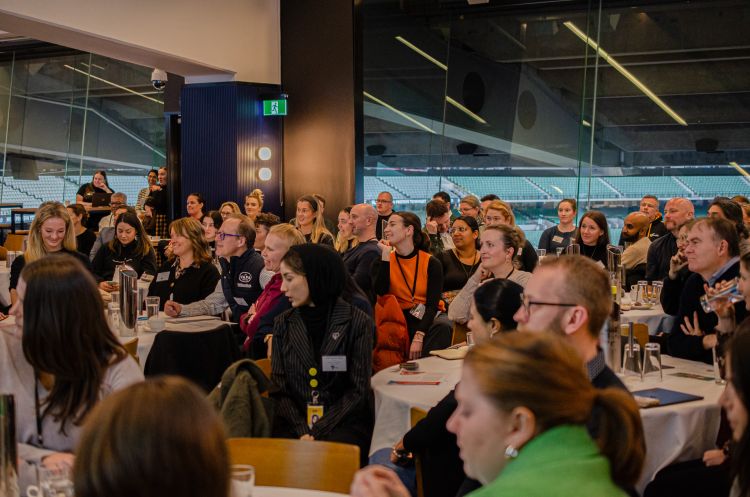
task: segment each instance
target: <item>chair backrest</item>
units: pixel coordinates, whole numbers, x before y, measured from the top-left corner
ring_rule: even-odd
[[[464,324],[454,323],[452,330],[452,337],[451,344],[454,345],[461,343],[466,342],[466,335],[468,331],[468,327]]]
[[[7,235],[3,246],[6,250],[13,251],[19,251],[23,250],[23,242],[26,236],[18,234],[11,233]]]
[[[271,364],[271,359],[267,358],[255,360],[256,365],[263,371],[267,378],[271,379],[271,373],[272,369]]]
[[[232,464],[249,464],[255,467],[256,485],[306,489],[348,494],[355,474],[359,468],[359,446],[332,442],[266,438],[229,438],[227,442]]]
[[[640,346],[641,350],[645,350],[645,346],[649,341],[649,332],[648,325],[644,323],[634,323],[633,326],[634,337]],[[622,336],[628,336],[628,334],[624,328],[623,328],[621,332]]]
[[[424,497],[423,470],[421,458],[417,455],[415,455],[416,481],[417,497]],[[412,428],[420,421],[427,416],[427,411],[413,406],[410,410],[410,424]]]

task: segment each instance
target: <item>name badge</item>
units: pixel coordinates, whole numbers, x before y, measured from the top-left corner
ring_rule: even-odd
[[[322,356],[322,368],[324,372],[343,372],[347,371],[346,356]]]
[[[156,282],[161,282],[168,281],[170,273],[168,272],[159,272],[156,278]]]
[[[239,305],[242,306],[248,306],[248,304],[246,300],[244,298],[234,297],[235,302]]]
[[[554,243],[562,243],[563,241],[563,237],[559,236],[553,236],[552,241]]]
[[[308,403],[307,406],[307,413],[306,417],[309,430],[324,416],[324,405]]]

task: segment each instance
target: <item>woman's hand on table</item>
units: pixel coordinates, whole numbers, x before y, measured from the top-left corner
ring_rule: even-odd
[[[350,491],[352,497],[410,497],[410,494],[399,478],[393,471],[378,465],[372,465],[364,468],[356,473]]]
[[[64,453],[60,452],[58,453],[54,453],[48,456],[44,457],[41,461],[42,465],[46,468],[51,469],[57,468],[65,466],[72,468],[75,460],[75,456],[70,453]]]
[[[314,441],[315,440],[313,436],[309,434],[305,434],[300,437],[300,440]]]
[[[182,305],[178,303],[171,300],[166,300],[164,307],[164,312],[167,316],[172,317],[178,317],[182,309]]]

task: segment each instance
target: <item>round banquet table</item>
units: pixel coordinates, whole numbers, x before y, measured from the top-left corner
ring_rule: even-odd
[[[9,294],[10,274],[10,268],[6,267],[6,265],[0,261],[0,304],[7,307],[11,305],[10,292]]]
[[[345,497],[346,494],[314,490],[300,489],[296,488],[274,487],[255,486],[253,493],[253,497]]]
[[[703,400],[641,410],[647,448],[647,453],[642,474],[636,489],[641,492],[659,470],[673,463],[702,457],[704,451],[714,447],[720,420],[718,401],[724,387],[713,382],[713,368],[709,365],[662,355],[662,365],[672,368],[663,370],[663,380],[649,379],[643,382],[637,377],[625,377],[624,382],[630,391],[634,391],[657,387],[702,396]],[[433,357],[418,360],[422,372],[443,375],[439,385],[404,385],[388,383],[402,379],[395,367],[384,369],[375,375],[371,382],[375,395],[375,424],[370,454],[384,448],[390,448],[410,429],[410,408],[415,407],[428,410],[449,393],[460,379],[462,360],[448,360]],[[708,380],[676,377],[675,373],[698,374]]]
[[[671,332],[674,317],[665,313],[659,303],[650,309],[631,309],[626,311],[622,311],[621,316],[621,322],[624,324],[632,322],[635,323],[643,323],[647,325],[649,330],[649,335],[654,335],[659,332],[663,332],[667,333]]]

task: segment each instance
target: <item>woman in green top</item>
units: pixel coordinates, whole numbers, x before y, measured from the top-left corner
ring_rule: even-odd
[[[465,473],[485,486],[469,495],[473,497],[540,497],[553,495],[557,497],[623,497],[627,495],[623,488],[632,487],[640,474],[645,456],[645,445],[642,425],[637,406],[628,393],[618,389],[597,390],[593,387],[577,354],[562,338],[551,334],[512,333],[497,335],[494,340],[473,347],[466,357],[460,382],[456,390],[458,407],[447,423],[448,429],[456,434]],[[353,497],[407,496],[408,492],[395,474],[383,468],[369,467],[357,473],[352,489]],[[599,422],[599,441],[593,442],[584,427],[594,411]]]

